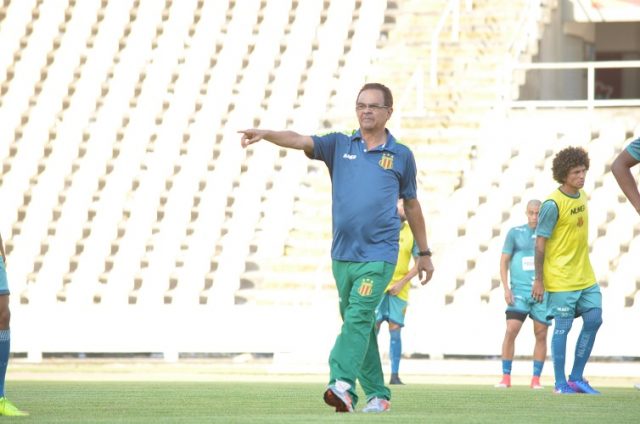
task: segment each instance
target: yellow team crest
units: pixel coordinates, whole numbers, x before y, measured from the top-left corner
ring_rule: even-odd
[[[373,288],[373,281],[370,279],[366,278],[364,279],[363,279],[360,286],[358,290],[358,293],[362,296],[369,296],[372,294]]]
[[[392,154],[388,153],[384,153],[383,152],[381,160],[380,158],[379,164],[382,168],[386,170],[394,168],[393,167],[393,160],[394,156]]]
[[[584,220],[582,216],[580,216],[577,221],[577,225],[578,227],[582,227],[584,224]]]

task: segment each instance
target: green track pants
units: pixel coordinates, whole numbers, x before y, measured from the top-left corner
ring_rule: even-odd
[[[343,320],[343,324],[329,357],[330,375],[330,384],[334,384],[337,379],[351,384],[350,392],[355,406],[357,402],[356,387],[356,380],[359,380],[367,399],[374,397],[390,399],[390,390],[385,385],[378,347],[375,325],[375,311],[393,274],[396,265],[385,262],[368,262],[364,263],[337,261],[333,261],[332,268],[339,295],[340,311]]]

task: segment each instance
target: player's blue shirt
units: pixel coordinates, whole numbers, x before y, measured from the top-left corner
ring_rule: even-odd
[[[626,149],[629,154],[635,159],[639,161],[640,161],[640,138],[638,138],[630,143],[627,147]]]
[[[559,218],[559,211],[556,202],[552,200],[547,200],[542,203],[539,213],[538,222],[536,229],[536,236],[540,236],[546,238],[550,238]],[[572,196],[565,193],[566,196],[577,198],[580,196],[579,192],[576,196]]]
[[[387,143],[368,151],[359,130],[349,134],[333,132],[322,136],[313,136],[314,145],[313,158],[324,161],[328,168],[332,182],[332,216],[333,226],[332,259],[341,261],[362,262],[383,261],[394,264],[397,260],[400,227],[401,223],[397,211],[397,198],[410,199],[416,198],[416,166],[414,156],[408,147],[400,143],[387,131]]]
[[[6,267],[3,259],[1,255],[0,256],[0,295],[7,295],[10,293],[9,291],[6,271]]]
[[[531,289],[533,280],[535,275],[534,261],[535,243],[535,231],[526,224],[511,228],[508,233],[503,246],[502,253],[507,254],[511,256],[510,265],[510,276],[512,289],[522,288]]]
[[[559,214],[557,204],[553,201],[547,200],[542,203],[540,210],[538,218],[538,222],[535,233],[536,233],[536,236],[540,236],[549,239],[558,220]]]

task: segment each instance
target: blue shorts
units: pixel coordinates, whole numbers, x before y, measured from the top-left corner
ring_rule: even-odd
[[[548,292],[548,302],[547,317],[550,319],[557,317],[566,318],[574,318],[593,308],[602,308],[602,297],[599,285],[595,282],[593,285],[585,289],[573,291],[561,292]]]
[[[396,296],[385,293],[380,303],[376,309],[376,322],[381,323],[379,322],[385,321],[392,322],[402,327],[404,326],[404,319],[408,302],[401,299]]]
[[[8,283],[5,265],[2,256],[0,256],[0,295],[7,295],[11,294],[9,292]]]
[[[526,317],[527,314],[534,320],[546,325],[550,325],[551,323],[547,318],[547,300],[548,296],[546,292],[542,302],[537,302],[531,295],[531,289],[512,289],[514,300],[514,304],[507,306],[506,310],[507,316],[509,312],[521,313]]]

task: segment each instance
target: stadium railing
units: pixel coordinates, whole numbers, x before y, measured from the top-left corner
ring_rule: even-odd
[[[602,61],[568,62],[522,63],[514,64],[509,71],[504,74],[510,77],[514,71],[521,70],[540,70],[544,72],[563,70],[585,70],[587,75],[586,99],[558,100],[526,100],[514,99],[507,95],[504,102],[511,108],[585,108],[591,110],[597,107],[635,107],[640,106],[640,95],[636,98],[597,98],[596,94],[597,82],[595,76],[596,70],[601,69],[638,69],[640,72],[640,60],[627,60],[623,61]],[[511,91],[505,90],[506,94]],[[511,83],[506,82],[505,86]]]
[[[460,28],[460,0],[449,0],[432,34],[431,41],[430,66],[430,84],[433,89],[438,86],[438,48],[440,41],[440,35],[449,16],[451,15],[452,25],[452,32],[451,30],[452,41],[457,41],[459,36]],[[465,0],[465,5],[466,11],[471,11],[473,4],[473,0]]]

